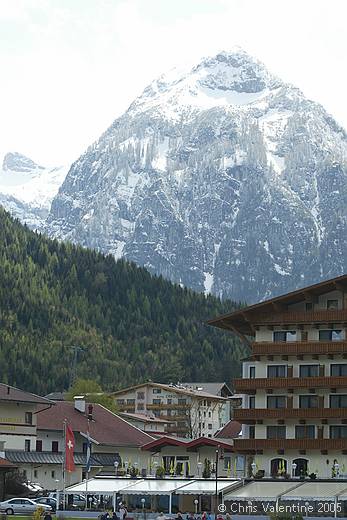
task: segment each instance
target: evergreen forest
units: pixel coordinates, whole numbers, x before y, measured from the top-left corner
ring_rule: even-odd
[[[240,374],[240,360],[249,353],[237,337],[206,325],[206,319],[234,310],[239,304],[198,293],[171,283],[131,263],[68,243],[61,243],[29,230],[0,208],[0,381],[40,394],[68,389],[73,377],[96,380],[104,390],[112,390],[151,379],[158,382],[197,381],[229,381]],[[80,347],[74,372],[74,346]]]

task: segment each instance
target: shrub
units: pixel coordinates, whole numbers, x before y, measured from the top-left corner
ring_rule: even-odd
[[[165,468],[163,466],[159,466],[156,470],[156,478],[163,478],[165,475]]]
[[[204,469],[202,475],[203,478],[207,479],[211,477],[211,463],[209,459],[205,458],[204,463]]]

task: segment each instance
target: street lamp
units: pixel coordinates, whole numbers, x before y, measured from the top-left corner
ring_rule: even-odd
[[[218,488],[218,465],[220,449],[220,445],[215,451],[215,518],[217,518],[218,512],[218,495],[219,497]],[[222,460],[223,456],[223,450],[221,450],[221,454],[220,457]]]
[[[60,481],[59,479],[55,479],[56,485],[56,496],[57,502],[56,509],[59,510],[60,508],[60,494],[59,487],[58,485]]]
[[[255,462],[253,461],[251,465],[252,472],[252,476],[253,478],[255,477],[256,469],[257,466]]]
[[[294,461],[292,464],[292,477],[295,477],[296,475],[296,471],[297,465]]]
[[[145,518],[145,508],[144,510],[145,506],[145,498],[142,498],[141,501],[143,516],[144,520]]]
[[[124,461],[125,471],[125,475],[127,475],[128,471],[128,467],[129,463],[128,460],[126,460]]]
[[[197,515],[198,505],[198,499],[196,499],[194,500],[195,508],[195,515]]]
[[[119,461],[117,460],[114,461],[115,474],[116,478],[118,475],[118,471]]]

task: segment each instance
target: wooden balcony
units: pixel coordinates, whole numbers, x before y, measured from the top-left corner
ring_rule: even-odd
[[[263,342],[259,343],[255,342],[252,345],[252,353],[254,356],[269,355],[294,355],[292,356],[301,355],[319,355],[340,354],[347,353],[347,341],[332,341],[328,342],[324,341],[320,342]]]
[[[269,324],[273,325],[290,324],[307,324],[334,323],[347,322],[347,309],[341,309],[337,310],[326,310],[286,312],[277,312],[262,314],[258,313],[255,315],[248,315],[248,319],[255,325],[260,325]]]
[[[120,404],[116,403],[116,407],[118,411],[125,411],[134,412],[135,410],[135,404],[125,404],[127,403]]]
[[[176,403],[172,404],[160,403],[162,404],[147,404],[146,407],[149,410],[170,410],[174,409],[176,410],[189,409],[191,405],[189,404],[180,404]]]
[[[273,450],[282,449],[309,450],[313,449],[322,450],[347,450],[347,439],[234,439],[234,447],[235,451],[252,451],[268,449]]]
[[[245,379],[235,379],[234,382],[235,391],[238,393],[254,392],[258,389],[268,389],[281,388],[285,389],[304,388],[333,388],[342,387],[347,388],[347,376],[323,376],[319,377],[307,377],[303,378],[295,377],[261,378]]]
[[[162,420],[167,420],[171,422],[183,421],[187,421],[189,419],[189,415],[173,415],[161,414],[157,417]]]
[[[167,432],[170,433],[185,433],[189,431],[190,430],[189,425],[185,425],[187,426],[168,426],[166,429]]]
[[[256,409],[234,409],[234,420],[244,423],[250,422],[251,424],[259,420],[268,419],[319,419],[347,419],[347,408],[289,408],[272,408],[260,409],[254,408]]]

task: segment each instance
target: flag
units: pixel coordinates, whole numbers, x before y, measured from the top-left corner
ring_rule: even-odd
[[[70,472],[74,472],[75,470],[74,455],[74,451],[75,443],[73,431],[71,429],[69,425],[66,425],[65,444],[65,467],[66,471]]]
[[[91,468],[91,442],[88,433],[87,442],[86,460],[86,473],[89,473]]]

